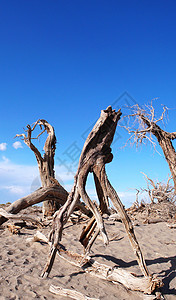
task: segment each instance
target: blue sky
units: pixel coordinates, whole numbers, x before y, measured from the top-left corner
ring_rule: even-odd
[[[169,121],[166,128],[169,131],[175,131],[176,69],[175,51],[176,47],[176,21],[175,17],[176,5],[175,1],[113,1],[97,0],[83,1],[9,0],[0,0],[0,91],[1,107],[0,164],[0,203],[15,200],[29,193],[39,185],[38,172],[34,155],[24,144],[15,144],[16,150],[12,143],[19,141],[13,137],[18,133],[22,133],[25,126],[34,122],[40,118],[45,119],[54,126],[58,142],[55,161],[57,177],[66,188],[70,191],[78,160],[72,160],[66,151],[76,145],[79,153],[84,143],[84,136],[98,118],[101,110],[114,103],[113,108],[124,107],[127,101],[135,101],[141,105],[149,102],[154,98],[159,98],[155,102],[156,111],[161,112],[160,103],[174,109],[169,111]],[[128,205],[136,198],[134,189],[145,185],[145,180],[140,172],[142,171],[153,178],[163,180],[167,178],[169,171],[167,164],[162,155],[154,154],[150,147],[144,147],[137,151],[132,147],[121,148],[128,136],[123,129],[117,128],[116,142],[112,145],[114,160],[107,167],[107,172],[112,183],[118,192],[124,204]],[[94,190],[91,181],[88,185],[90,195],[94,198]],[[42,148],[42,138],[38,147]],[[71,166],[73,171],[67,170]]]

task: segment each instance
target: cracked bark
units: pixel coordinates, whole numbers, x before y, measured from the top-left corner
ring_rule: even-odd
[[[68,197],[67,201],[59,211],[54,214],[52,229],[50,233],[49,240],[51,243],[51,247],[49,257],[41,276],[46,277],[48,276],[52,268],[57,250],[58,245],[61,240],[62,236],[63,227],[66,223],[77,202],[82,198],[86,205],[92,212],[93,216],[88,225],[83,231],[80,240],[85,249],[85,259],[88,254],[93,243],[99,233],[101,234],[105,245],[108,245],[108,237],[105,228],[102,216],[103,213],[108,212],[109,203],[108,202],[108,198],[110,198],[120,215],[130,241],[132,247],[140,268],[145,277],[149,278],[150,284],[153,285],[152,278],[148,271],[144,258],[137,240],[135,236],[132,224],[116,192],[108,180],[105,169],[105,164],[111,162],[113,157],[110,146],[113,140],[118,120],[120,119],[121,111],[115,112],[110,106],[107,109],[102,111],[100,117],[88,137],[84,145],[80,158],[77,172],[75,176],[73,188]],[[93,172],[99,202],[99,206],[91,201],[85,189],[86,182],[89,172]]]
[[[40,119],[36,122],[35,122],[33,126],[31,128],[31,125],[27,125],[27,127],[26,134],[19,134],[15,135],[18,137],[22,137],[25,143],[34,153],[37,161],[42,187],[49,187],[53,185],[53,182],[56,182],[55,176],[54,165],[54,159],[56,147],[56,139],[55,132],[53,126],[49,124],[46,120],[42,119]],[[40,152],[37,148],[32,142],[33,137],[32,136],[33,131],[34,131],[38,124],[39,128],[40,126],[41,132],[35,139],[38,139],[40,135],[41,135],[46,131],[48,135],[44,145],[44,152],[43,157]],[[53,215],[56,210],[60,208],[59,207],[57,203],[54,199],[47,199],[47,197],[43,203],[43,216],[49,216]],[[58,185],[61,189],[61,186],[58,181]]]

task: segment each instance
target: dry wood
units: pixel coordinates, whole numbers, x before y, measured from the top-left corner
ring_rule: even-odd
[[[27,126],[26,134],[17,134],[16,137],[22,137],[26,145],[34,152],[38,165],[42,186],[43,187],[50,187],[54,185],[58,187],[59,190],[63,190],[63,193],[66,197],[61,199],[59,198],[55,199],[55,195],[52,193],[47,195],[43,201],[43,216],[50,216],[63,205],[66,201],[68,194],[68,193],[60,184],[55,178],[54,163],[54,159],[56,147],[56,138],[54,128],[46,120],[40,119],[32,126],[28,125]],[[37,147],[32,143],[32,139],[38,139],[46,130],[48,136],[45,142],[44,148],[44,152],[43,157]],[[37,126],[37,125],[41,128],[41,133],[35,138],[31,137],[33,132]],[[91,214],[82,204],[78,202],[77,207],[87,214]]]
[[[167,224],[168,227],[172,229],[172,228],[176,228],[176,224]]]
[[[87,255],[86,259],[85,256],[65,250],[58,246],[57,248],[57,252],[60,257],[75,266],[79,267],[87,273],[91,275],[114,283],[115,284],[121,283],[127,288],[133,290],[139,291],[150,294],[158,288],[163,285],[161,281],[155,276],[150,275],[149,277],[143,276],[137,276],[124,269],[117,267],[111,267],[104,264],[99,263]],[[43,242],[47,243],[51,246],[51,242],[40,232],[38,231],[32,238],[28,238],[26,242]]]
[[[15,215],[8,213],[4,209],[0,208],[0,215],[6,218],[6,219],[19,220],[28,221],[32,223],[37,224],[41,226],[43,226],[43,224],[38,220],[37,219],[22,215]]]
[[[49,244],[49,241],[47,237],[39,231],[37,231],[36,234],[33,235],[33,237],[29,238],[28,237],[26,241],[29,242],[44,242]]]
[[[67,198],[67,194],[68,194],[62,186],[52,186],[50,187],[40,188],[29,195],[19,199],[12,203],[6,210],[7,213],[16,214],[23,209],[27,208],[28,207],[41,202],[51,195],[57,202],[58,199],[58,202],[64,204]],[[0,216],[0,225],[1,225],[9,219],[1,215]]]
[[[123,126],[128,132],[132,136],[128,139],[134,142],[137,146],[148,141],[154,146],[154,149],[156,149],[156,143],[153,137],[154,136],[157,140],[162,150],[171,172],[174,184],[175,192],[176,190],[176,152],[172,143],[172,140],[176,139],[176,132],[169,133],[163,130],[157,123],[164,120],[165,113],[169,110],[166,106],[163,106],[163,111],[160,117],[158,118],[155,117],[155,110],[151,101],[151,105],[146,105],[143,107],[141,107],[137,104],[131,107],[130,108],[132,112],[128,117],[130,122],[131,119],[135,122],[129,123],[128,128],[127,126]]]
[[[118,213],[113,213],[115,214],[111,214],[109,217],[109,220],[114,221],[122,222],[122,221]]]
[[[27,196],[24,197],[17,200],[10,205],[6,210],[7,213],[16,214],[22,210],[28,207],[46,200],[46,199],[50,197],[56,200],[60,206],[64,204],[66,201],[68,194],[68,192],[60,185],[54,185],[53,183],[53,186],[42,188],[40,188]],[[84,214],[89,215],[91,214],[90,210],[88,210],[84,204],[80,202],[78,202],[75,208],[81,210]],[[3,216],[0,212],[0,225],[1,225],[8,220],[8,217]]]
[[[20,234],[20,231],[21,227],[20,226],[16,226],[13,224],[8,224],[7,227],[12,234]]]
[[[27,146],[34,152],[37,162],[39,170],[42,186],[43,187],[48,187],[52,185],[54,180],[55,180],[54,163],[54,158],[56,146],[56,138],[53,126],[50,125],[46,120],[40,119],[39,118],[32,126],[28,124],[27,126],[26,133],[21,134],[17,134],[16,137],[22,137],[22,138]],[[59,207],[55,201],[54,199],[45,199],[45,201],[43,204],[43,215],[46,216],[51,216]],[[32,139],[37,139],[45,132],[47,132],[48,136],[45,142],[44,149],[43,147],[44,151],[43,157],[40,152],[34,144],[32,143]],[[32,132],[36,129],[37,125],[40,127],[41,131],[39,135],[36,138],[32,137]],[[59,182],[58,185],[60,185]]]
[[[62,296],[69,297],[76,300],[100,300],[96,298],[91,298],[86,296],[81,293],[74,290],[67,289],[60,287],[51,285],[49,289],[50,292],[54,294]]]
[[[141,172],[145,177],[146,179],[147,185],[147,189],[142,188],[141,191],[142,192],[147,192],[151,201],[151,203],[155,203],[156,202],[160,203],[164,201],[171,201],[169,202],[175,203],[176,199],[176,195],[174,189],[174,188],[170,183],[172,176],[169,176],[166,183],[162,182],[156,182],[147,176],[145,173]]]
[[[113,157],[110,146],[112,142],[118,121],[121,115],[121,111],[115,112],[110,106],[107,109],[101,112],[101,115],[88,137],[84,145],[80,158],[77,172],[75,176],[74,184],[66,202],[59,211],[54,214],[52,229],[50,233],[49,239],[51,243],[51,247],[49,257],[42,274],[43,277],[47,277],[49,274],[52,268],[56,254],[58,245],[62,237],[63,226],[65,225],[77,202],[81,198],[92,212],[93,216],[87,226],[83,231],[81,235],[81,241],[85,249],[85,259],[88,254],[92,245],[100,232],[104,243],[106,245],[109,243],[102,216],[103,213],[109,213],[109,203],[108,199],[110,198],[115,208],[118,212],[124,225],[132,247],[140,268],[143,274],[150,284],[150,289],[153,290],[153,283],[151,280],[151,276],[148,271],[144,258],[134,232],[132,224],[116,192],[108,180],[105,168],[105,164],[111,162]],[[97,203],[92,202],[87,193],[85,188],[87,177],[89,172],[93,172],[98,198],[100,203],[98,207]],[[161,286],[159,281],[157,278],[155,286]]]

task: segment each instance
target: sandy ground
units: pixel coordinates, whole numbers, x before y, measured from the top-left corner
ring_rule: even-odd
[[[45,264],[50,246],[38,242],[34,243],[26,242],[26,239],[33,236],[38,229],[34,226],[25,227],[21,229],[19,235],[11,234],[7,227],[7,222],[0,227],[0,239],[1,243],[0,262],[0,299],[27,299],[71,299],[52,294],[48,291],[51,284],[63,287],[70,289],[74,289],[90,297],[107,300],[113,300],[117,299],[122,300],[129,299],[133,300],[144,299],[144,295],[139,292],[130,291],[120,284],[115,285],[97,278],[85,273],[77,267],[70,264],[57,256],[49,278],[45,279],[41,278],[40,275]],[[135,232],[146,260],[150,273],[156,273],[162,278],[165,285],[162,289],[166,300],[176,300],[176,229],[169,229],[165,222],[154,224],[143,224],[135,227]],[[112,266],[117,265],[137,274],[141,274],[122,224],[118,222],[114,222],[107,219],[105,220],[106,228],[110,238],[114,235],[118,234],[117,238],[111,242],[107,247],[103,246],[101,238],[98,238],[93,246],[91,255],[99,262]],[[69,222],[64,230],[62,243],[68,249],[82,254],[82,247],[78,240],[83,226],[83,224],[73,225]],[[24,212],[31,215],[31,213],[40,215],[40,209],[33,210],[30,208]],[[39,230],[47,236],[50,228],[43,228]]]

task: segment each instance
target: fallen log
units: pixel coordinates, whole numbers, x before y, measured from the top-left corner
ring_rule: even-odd
[[[51,285],[49,289],[50,292],[54,294],[66,297],[70,297],[71,299],[80,300],[100,300],[96,298],[91,298],[86,296],[81,293],[74,290],[67,289],[60,287],[52,285]]]
[[[167,224],[167,225],[170,229],[175,228],[176,228],[176,224]]]
[[[25,215],[26,216],[22,215],[15,215],[11,214],[4,210],[5,209],[0,208],[0,215],[6,218],[6,219],[19,220],[28,221],[35,224],[40,225],[42,227],[43,225],[39,220],[29,217]]]
[[[116,266],[112,267],[99,263],[89,256],[85,260],[85,256],[65,250],[59,244],[57,248],[57,253],[61,258],[65,260],[71,264],[80,268],[85,272],[91,275],[116,284],[120,284],[119,283],[123,284],[126,288],[134,291],[138,291],[143,292],[147,294],[150,294],[163,285],[161,281],[154,275],[150,275],[149,277],[143,276],[138,276],[126,270]],[[43,242],[48,243],[51,247],[51,243],[45,235],[38,231],[32,238],[28,238],[26,242]]]

